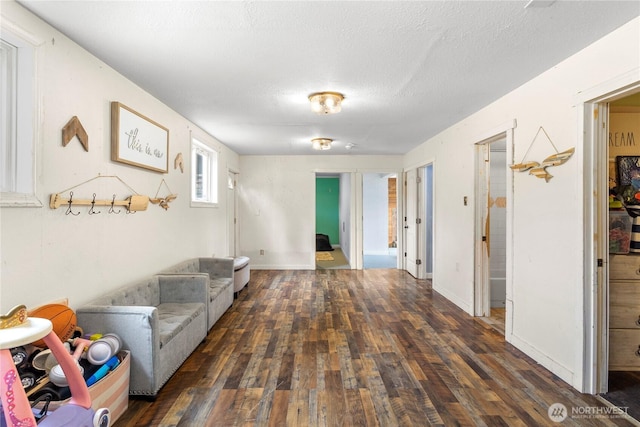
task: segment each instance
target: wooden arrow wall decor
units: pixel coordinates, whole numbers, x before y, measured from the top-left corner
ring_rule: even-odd
[[[76,136],[87,152],[89,151],[88,144],[89,144],[88,135],[83,127],[80,122],[77,116],[73,116],[66,125],[62,128],[62,141],[63,147],[66,147],[73,137]]]

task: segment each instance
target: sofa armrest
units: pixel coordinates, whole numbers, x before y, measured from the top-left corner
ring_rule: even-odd
[[[78,324],[87,333],[115,333],[122,339],[122,349],[131,351],[131,369],[130,392],[134,395],[137,390],[157,390],[156,380],[153,373],[157,370],[159,365],[160,331],[158,312],[156,307],[148,306],[94,306],[90,305],[76,309]]]
[[[123,306],[89,305],[77,309],[76,313],[78,324],[85,333],[117,333],[123,341],[123,349],[132,350],[131,345],[140,344],[144,340],[144,345],[150,348],[159,346],[159,319],[156,307],[148,306]]]
[[[203,303],[206,308],[209,298],[209,277],[205,274],[175,274],[163,275],[157,275],[159,284],[160,300],[161,303]]]
[[[234,264],[232,258],[199,258],[199,262],[200,272],[209,274],[210,280],[221,278],[233,278],[234,270]]]

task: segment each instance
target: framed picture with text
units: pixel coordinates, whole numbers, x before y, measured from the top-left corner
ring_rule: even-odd
[[[111,104],[111,159],[115,161],[163,173],[168,173],[169,141],[169,130],[163,126],[128,107],[114,100]]]

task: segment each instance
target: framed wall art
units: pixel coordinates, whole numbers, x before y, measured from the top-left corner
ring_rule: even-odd
[[[128,107],[114,100],[111,104],[111,159],[115,161],[163,173],[168,173],[169,139],[169,130],[163,126]]]
[[[640,189],[640,156],[617,156],[616,159],[618,175],[618,185],[625,186],[632,185],[636,190]]]

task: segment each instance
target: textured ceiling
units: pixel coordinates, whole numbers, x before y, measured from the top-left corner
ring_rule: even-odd
[[[328,2],[108,1],[42,1],[22,0],[18,2],[239,154],[312,154],[310,140],[316,136],[335,139],[333,150],[317,154],[403,154],[444,129],[476,111],[639,15],[640,1],[535,1],[527,7],[527,1]],[[325,90],[344,92],[346,97],[341,114],[320,117],[311,112],[307,98],[310,93]],[[356,145],[347,152],[345,144]]]

